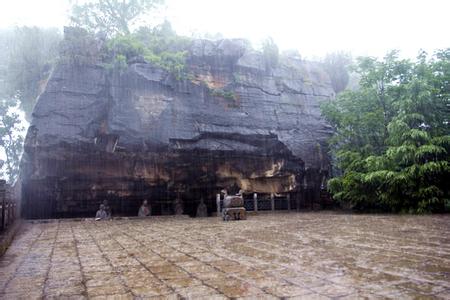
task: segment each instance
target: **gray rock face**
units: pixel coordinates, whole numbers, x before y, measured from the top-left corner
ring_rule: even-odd
[[[168,213],[164,203],[180,196],[186,204],[184,209],[189,213],[191,200],[194,214],[198,199],[203,198],[210,211],[214,210],[215,196],[222,188],[242,189],[247,193],[294,193],[306,188],[317,190],[328,167],[325,143],[330,134],[330,128],[320,115],[319,103],[334,97],[329,78],[318,64],[287,57],[280,57],[279,66],[267,71],[262,54],[251,50],[244,40],[224,40],[216,42],[197,40],[192,43],[187,62],[187,74],[180,79],[160,68],[137,60],[131,60],[126,70],[109,72],[97,62],[95,51],[90,51],[88,59],[77,62],[66,60],[57,65],[35,107],[32,122],[27,136],[22,164],[22,174],[24,213],[30,218],[83,215],[92,214],[103,199],[108,199],[115,213],[134,213],[146,197],[157,213]]]

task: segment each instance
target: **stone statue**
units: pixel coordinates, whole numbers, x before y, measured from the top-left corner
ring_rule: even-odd
[[[148,204],[148,201],[146,200],[144,200],[140,208],[139,209],[138,213],[138,217],[147,217],[151,215],[151,210]]]
[[[232,196],[228,195],[228,193],[226,189],[223,189],[221,192],[224,194],[223,205],[224,208],[237,207],[243,207],[244,205],[243,196],[242,198],[243,191],[241,190],[234,196]]]
[[[207,208],[204,202],[203,198],[201,198],[200,202],[197,208],[196,217],[206,217],[208,216],[207,212]]]
[[[175,201],[174,205],[174,209],[175,215],[182,215],[184,212],[183,204],[181,199],[177,197],[177,199]]]
[[[96,221],[105,220],[109,219],[109,217],[105,209],[105,208],[104,204],[101,204],[98,211],[97,212],[95,218]]]
[[[226,189],[221,191],[224,195],[223,203],[222,216],[223,220],[226,221],[233,219],[236,220],[246,220],[246,210],[244,206],[243,192],[241,189],[238,194],[234,196],[229,196]]]

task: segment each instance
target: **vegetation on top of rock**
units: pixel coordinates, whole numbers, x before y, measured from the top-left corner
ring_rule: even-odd
[[[99,63],[102,58],[102,50],[103,40],[86,31],[85,29],[76,27],[64,27],[64,38],[60,44],[59,49],[59,62],[75,65],[94,65]]]
[[[335,52],[333,53],[327,54],[323,61],[324,67],[330,78],[332,86],[336,94],[337,94],[345,90],[349,82],[350,77],[349,74],[349,68],[352,62],[351,54],[343,52]]]
[[[162,24],[154,28],[144,27],[139,28],[136,32],[128,35],[119,35],[108,40],[106,44],[106,52],[105,59],[107,63],[111,63],[115,66],[123,67],[130,60],[137,57],[142,57],[147,61],[164,69],[172,73],[178,78],[182,77],[185,67],[185,61],[188,47],[191,41],[189,38],[178,36],[167,21]]]
[[[233,100],[237,100],[238,98],[237,94],[233,91],[226,90],[222,89],[209,89],[211,95],[214,96],[221,97],[227,99]]]
[[[267,37],[262,43],[262,51],[264,58],[264,59],[266,66],[265,66],[267,71],[273,69],[277,67],[279,62],[279,49],[278,47],[271,37]]]
[[[187,47],[190,43],[190,39],[178,36],[167,21],[156,27],[149,27],[143,26],[133,32],[131,28],[136,21],[141,17],[164,2],[161,0],[128,0],[124,1],[112,0],[97,0],[95,1],[90,1],[81,5],[75,3],[72,8],[71,20],[78,27],[83,28],[91,32],[97,32],[106,34],[106,45],[103,60],[105,64],[108,68],[116,68],[120,70],[126,67],[129,61],[138,57],[165,69],[180,79],[185,67],[185,60]]]
[[[138,21],[140,17],[146,14],[163,3],[163,0],[91,0],[78,5],[77,1],[73,4],[70,19],[75,26],[83,28],[91,32],[103,32],[108,36],[112,36],[117,34],[126,35],[131,33],[131,27]]]
[[[329,189],[337,201],[349,204],[356,209],[369,210],[373,209],[397,212],[413,212],[418,213],[443,211],[450,208],[450,199],[448,182],[450,182],[450,130],[449,126],[450,72],[450,48],[437,52],[430,60],[425,53],[421,53],[416,62],[399,59],[396,52],[389,53],[382,61],[372,58],[359,58],[356,70],[361,77],[359,90],[353,91],[344,91],[334,100],[322,106],[323,113],[336,131],[330,142],[331,150],[337,172],[335,177],[329,181]]]

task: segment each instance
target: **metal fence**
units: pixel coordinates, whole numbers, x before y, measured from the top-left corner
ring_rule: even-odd
[[[272,196],[269,198],[258,198],[257,194],[253,194],[253,198],[244,198],[244,206],[247,211],[266,211],[285,210],[289,211],[298,207],[291,199],[289,195],[287,195],[280,197],[276,197]],[[219,194],[216,198],[217,212],[219,215],[223,208],[223,200]]]
[[[16,218],[17,205],[15,201],[12,196],[11,190],[4,180],[0,180],[0,233],[7,229],[13,223]]]

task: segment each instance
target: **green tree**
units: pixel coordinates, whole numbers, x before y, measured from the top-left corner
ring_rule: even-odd
[[[130,27],[136,23],[139,19],[141,17],[164,2],[162,0],[97,0],[93,1],[89,1],[82,4],[78,4],[78,1],[73,1],[72,11],[70,17],[73,24],[86,29],[91,32],[103,32],[110,36],[117,34],[127,35],[131,33]]]
[[[330,77],[331,83],[334,90],[336,94],[341,92],[341,91],[345,90],[349,82],[349,67],[352,61],[350,53],[340,52],[333,53],[327,54],[323,61],[325,69]]]
[[[19,114],[17,113],[18,107],[14,105],[14,101],[0,100],[0,147],[3,149],[6,159],[1,169],[1,174],[3,178],[7,178],[9,183],[13,183],[17,179],[19,172],[19,168],[20,158],[23,151],[23,130],[22,121]]]
[[[335,129],[335,134],[330,141],[330,145],[337,169],[336,176],[329,181],[329,188],[335,199],[359,209],[377,209],[393,211],[423,212],[443,211],[449,204],[449,189],[447,183],[450,179],[450,142],[448,118],[449,114],[449,93],[450,55],[448,50],[439,51],[430,60],[425,53],[421,53],[416,62],[399,59],[396,52],[389,53],[382,61],[372,58],[360,58],[356,68],[361,78],[359,90],[353,91],[346,91],[340,94],[336,100],[323,105],[322,112]]]
[[[11,183],[15,181],[19,172],[19,164],[23,146],[24,129],[22,125],[24,120],[21,111],[24,111],[26,116],[30,117],[34,104],[50,73],[53,64],[57,57],[57,46],[61,37],[58,31],[54,29],[42,29],[34,27],[19,27],[0,31],[0,148],[2,152],[2,165],[0,171],[1,175]]]
[[[270,70],[277,67],[279,62],[279,48],[271,37],[267,37],[262,43],[262,50],[266,66],[266,70]]]

